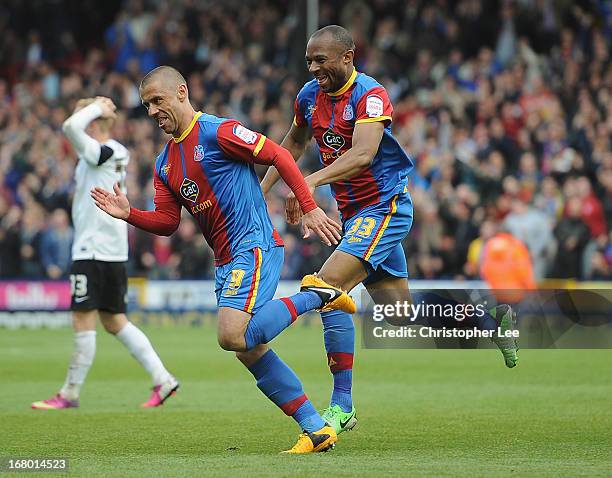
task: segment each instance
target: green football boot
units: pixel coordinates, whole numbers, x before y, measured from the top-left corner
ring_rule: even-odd
[[[516,366],[518,362],[518,340],[514,337],[497,336],[497,330],[495,334],[491,339],[498,347],[502,353],[507,367],[512,368]],[[491,315],[497,322],[499,331],[503,334],[509,331],[515,330],[516,324],[516,315],[509,304],[503,304],[497,306],[489,311]]]
[[[322,416],[323,420],[333,427],[338,435],[343,432],[352,430],[357,425],[356,411],[353,406],[351,412],[344,412],[340,406],[336,404],[331,406],[323,411]]]

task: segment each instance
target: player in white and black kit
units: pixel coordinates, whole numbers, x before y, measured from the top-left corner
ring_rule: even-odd
[[[151,376],[153,383],[153,393],[143,407],[158,407],[179,388],[179,383],[166,369],[145,334],[128,320],[125,314],[126,310],[127,278],[125,267],[128,255],[127,223],[113,218],[96,207],[90,196],[90,190],[95,186],[111,189],[115,186],[125,190],[125,177],[129,154],[125,147],[110,137],[116,107],[110,99],[102,97],[79,100],[73,115],[64,122],[63,131],[77,152],[78,162],[75,172],[76,187],[72,210],[75,234],[72,250],[72,265],[70,277],[72,293],[71,307],[75,334],[75,345],[66,380],[59,393],[50,399],[32,403],[32,409],[60,409],[78,407],[80,389],[93,362],[96,348],[96,322],[99,317],[106,331],[116,336]]]

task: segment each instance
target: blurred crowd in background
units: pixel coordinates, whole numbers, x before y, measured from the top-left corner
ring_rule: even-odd
[[[404,242],[411,278],[478,278],[482,245],[499,230],[508,231],[527,245],[537,278],[612,279],[612,62],[612,9],[607,1],[522,0],[512,1],[458,0],[416,1],[372,0],[320,1],[319,25],[338,23],[350,29],[356,42],[356,68],[378,79],[386,87],[394,105],[393,132],[416,163],[410,186],[415,206],[414,228]],[[134,206],[152,209],[152,168],[157,153],[168,139],[146,115],[139,98],[138,87],[142,75],[160,64],[170,64],[185,73],[195,109],[237,119],[280,143],[292,120],[294,98],[307,75],[303,58],[305,41],[295,41],[304,20],[288,1],[126,1],[95,23],[103,28],[94,40],[82,41],[75,37],[80,18],[50,9],[45,15],[45,29],[27,26],[28,12],[20,2],[9,0],[0,7],[0,199],[0,278],[63,278],[68,273],[72,232],[69,213],[74,185],[75,154],[60,129],[79,98],[100,95],[112,97],[120,112],[113,136],[131,150],[127,187]],[[152,278],[213,278],[212,255],[192,220],[185,218],[174,237],[158,237],[130,228],[130,274]],[[280,183],[268,200],[272,220],[286,242],[285,279],[296,279],[319,268],[332,250],[318,242],[302,240],[299,230],[284,223],[284,199],[289,190]],[[337,215],[328,187],[319,189],[317,199],[330,214]],[[315,151],[311,147],[300,164],[305,175],[319,166]]]

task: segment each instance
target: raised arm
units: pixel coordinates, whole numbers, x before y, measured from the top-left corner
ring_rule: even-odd
[[[102,97],[98,97],[94,102],[77,111],[71,116],[65,120],[62,126],[63,131],[76,151],[78,156],[93,166],[98,166],[102,164],[113,155],[113,151],[108,145],[103,145],[95,139],[88,135],[85,131],[89,124],[93,121],[99,118],[114,118],[116,107],[110,99]]]

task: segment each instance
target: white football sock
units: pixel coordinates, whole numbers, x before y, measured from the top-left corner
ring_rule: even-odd
[[[149,374],[151,377],[154,385],[159,385],[169,380],[171,374],[167,371],[146,335],[138,328],[130,322],[128,322],[116,335],[117,339],[123,343],[130,352]]]
[[[60,391],[60,395],[69,400],[74,400],[78,399],[81,387],[93,362],[96,350],[96,330],[75,332],[75,341],[74,348],[65,382]]]

